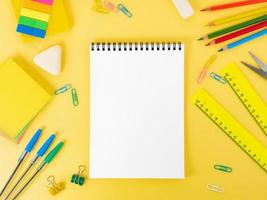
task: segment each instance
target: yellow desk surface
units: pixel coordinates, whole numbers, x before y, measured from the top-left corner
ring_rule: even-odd
[[[200,13],[198,10],[209,5],[226,2],[226,0],[195,0],[191,1],[196,12],[194,16],[186,21],[182,20],[170,0],[124,0],[123,2],[132,12],[134,16],[131,20],[121,14],[102,14],[92,11],[93,0],[66,0],[74,25],[71,31],[51,37],[39,42],[23,43],[19,35],[15,32],[16,22],[10,1],[0,1],[0,61],[3,61],[9,57],[13,56],[19,60],[29,63],[33,71],[39,74],[56,88],[66,83],[71,83],[77,88],[80,100],[80,106],[76,108],[72,107],[71,98],[69,93],[56,97],[34,121],[31,125],[25,137],[20,145],[15,144],[5,138],[0,138],[0,189],[13,168],[20,153],[35,130],[40,127],[45,127],[42,141],[54,131],[58,134],[57,140],[66,139],[66,145],[55,160],[40,175],[21,197],[22,200],[46,200],[50,199],[67,200],[79,199],[104,200],[192,200],[196,199],[207,200],[267,200],[266,184],[267,176],[265,172],[245,154],[191,103],[191,96],[197,88],[204,87],[230,110],[233,115],[260,140],[267,146],[267,139],[260,129],[227,85],[223,85],[207,77],[202,85],[197,85],[196,80],[200,70],[206,61],[221,45],[209,48],[204,47],[204,43],[196,41],[201,35],[216,29],[203,26],[208,22],[218,17],[249,9],[248,7],[239,8],[211,13]],[[82,164],[89,165],[89,53],[88,44],[93,41],[176,41],[176,40],[184,42],[186,46],[186,58],[185,62],[186,76],[186,126],[185,139],[186,179],[182,180],[88,180],[85,186],[81,187],[70,184],[70,176],[77,171],[78,165]],[[58,77],[53,77],[32,64],[32,57],[44,49],[55,44],[63,45],[64,61],[63,73]],[[217,62],[212,66],[212,70],[216,72],[229,62],[237,62],[241,59],[253,63],[246,51],[252,50],[260,56],[266,59],[266,37],[219,55]],[[245,68],[241,68],[263,99],[267,102],[267,82]],[[67,182],[67,189],[53,198],[49,193],[46,186],[46,178],[50,175],[55,175],[57,180]],[[213,170],[213,164],[224,164],[232,167],[234,172],[227,174]],[[225,189],[225,193],[214,193],[205,188],[208,183],[218,184]],[[250,8],[258,7],[261,5],[254,5]]]

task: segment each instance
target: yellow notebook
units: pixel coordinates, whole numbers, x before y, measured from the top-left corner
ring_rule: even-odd
[[[13,60],[9,58],[0,68],[0,92],[1,96],[0,101],[0,132],[5,134],[14,140],[18,140],[21,134],[25,128],[40,111],[49,101],[53,96],[40,85],[28,74]]]
[[[71,29],[71,25],[67,11],[65,6],[66,0],[55,0],[53,6],[50,17],[46,37],[60,33],[64,32]],[[17,18],[19,17],[21,9],[22,3],[24,1],[20,0],[12,0],[12,4]],[[22,38],[24,42],[30,41],[34,39],[38,39],[34,37],[23,35],[22,34]],[[15,28],[14,26],[14,31],[16,31]]]

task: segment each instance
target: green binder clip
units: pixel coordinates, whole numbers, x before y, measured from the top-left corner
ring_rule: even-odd
[[[82,165],[81,165],[77,168],[79,168],[79,170],[77,174],[73,174],[71,179],[71,183],[73,183],[77,185],[83,186],[85,182],[85,176],[83,175],[86,169],[86,166]]]

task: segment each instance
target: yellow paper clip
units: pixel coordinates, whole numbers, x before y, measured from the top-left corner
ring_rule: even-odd
[[[118,7],[119,10],[124,14],[130,18],[133,16],[131,12],[122,4],[119,4]]]
[[[219,75],[213,72],[211,72],[210,75],[211,78],[223,84],[226,84],[226,80]]]
[[[217,185],[211,184],[207,184],[207,189],[211,191],[220,193],[224,192],[224,189]]]
[[[72,88],[72,85],[71,84],[67,84],[61,87],[55,91],[55,95],[58,95],[64,93]]]
[[[214,169],[225,172],[230,173],[232,172],[232,168],[227,166],[221,165],[216,165],[218,164],[214,165]]]
[[[54,196],[55,195],[59,193],[60,192],[65,189],[65,184],[66,186],[65,182],[56,183],[55,181],[55,177],[53,176],[49,176],[47,179],[47,181],[50,183],[46,186],[49,188],[49,193]]]
[[[93,10],[97,11],[98,12],[106,14],[109,13],[109,9],[108,11],[103,5],[101,0],[93,0],[95,1],[95,5],[93,6]]]
[[[77,91],[74,87],[71,91],[72,97],[72,101],[74,106],[78,106],[79,105],[79,101]]]
[[[207,74],[208,70],[211,66],[216,60],[218,56],[219,55],[215,54],[213,55],[208,59],[199,75],[198,80],[197,79],[198,84],[199,84],[203,81]]]

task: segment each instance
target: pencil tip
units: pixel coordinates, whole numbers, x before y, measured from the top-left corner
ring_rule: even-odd
[[[203,40],[203,37],[202,37],[197,40],[199,41]]]
[[[199,10],[201,11],[206,11],[205,7],[204,9]]]
[[[222,48],[217,51],[220,52],[224,51],[224,49]]]
[[[212,43],[208,43],[204,46],[210,46],[211,44]]]
[[[206,25],[207,26],[214,26],[215,25],[214,22],[211,22]]]

